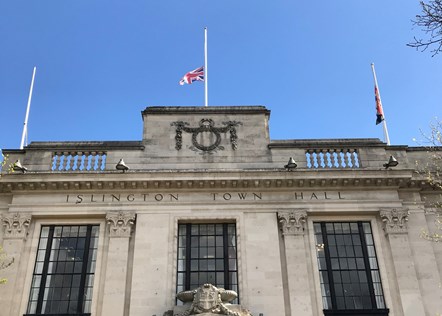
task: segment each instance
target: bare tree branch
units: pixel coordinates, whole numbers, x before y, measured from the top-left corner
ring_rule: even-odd
[[[423,1],[419,1],[422,9],[422,14],[416,15],[416,20],[413,21],[414,25],[418,26],[428,37],[427,39],[417,38],[415,36],[413,41],[407,44],[407,46],[415,48],[418,50],[425,51],[429,48],[432,48],[431,52],[433,57],[442,51],[442,0],[431,0],[426,3]]]

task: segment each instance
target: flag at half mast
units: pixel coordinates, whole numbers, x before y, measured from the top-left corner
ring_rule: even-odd
[[[204,66],[202,66],[185,74],[179,82],[180,85],[188,84],[192,84],[195,81],[204,81]]]
[[[375,94],[376,110],[376,114],[377,118],[376,121],[376,125],[380,124],[383,120],[384,122],[384,114],[382,105],[380,97],[378,88],[376,84],[375,83],[374,91],[375,89]]]

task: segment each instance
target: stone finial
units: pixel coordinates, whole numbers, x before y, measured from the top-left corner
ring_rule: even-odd
[[[133,212],[125,212],[119,211],[121,212],[111,212],[107,213],[106,218],[107,222],[109,226],[110,237],[130,237],[132,229],[132,227],[135,223],[136,214]]]
[[[279,225],[283,235],[304,235],[304,225],[306,221],[307,215],[307,211],[304,209],[299,209],[289,212],[278,212],[278,219]]]
[[[400,234],[407,233],[408,209],[384,209],[380,211],[380,216],[384,224],[383,228],[386,234]]]
[[[26,239],[29,226],[31,222],[31,214],[14,213],[12,214],[6,214],[1,217],[4,228],[4,239]]]

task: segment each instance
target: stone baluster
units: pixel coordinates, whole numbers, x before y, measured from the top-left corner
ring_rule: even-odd
[[[336,167],[338,167],[338,163],[337,158],[336,149],[330,149],[331,155],[331,168]]]
[[[55,155],[55,165],[54,170],[56,171],[60,170],[62,158],[62,152],[56,152]]]
[[[351,160],[352,167],[356,167],[357,164],[355,152],[357,151],[353,149],[349,149],[350,157],[350,162]]]
[[[125,303],[127,299],[126,294],[127,275],[129,255],[129,242],[135,221],[136,216],[134,212],[121,212],[111,212],[107,213],[106,218],[109,228],[109,241],[107,263],[103,299],[103,305],[102,315],[113,316],[120,316],[124,314]]]
[[[104,156],[104,152],[98,152],[98,157],[99,157],[97,165],[97,170],[102,170],[102,165],[104,161],[103,158],[104,158],[103,154]]]
[[[404,209],[396,209],[384,209],[380,211],[380,216],[383,222],[383,228],[388,239],[389,243],[396,275],[396,279],[399,292],[399,297],[402,307],[404,316],[408,316],[425,315],[425,311],[417,277],[416,271],[409,240],[407,223],[408,219],[408,210]]]
[[[325,156],[326,152],[325,150],[321,149],[319,150],[320,164],[323,169],[326,168],[327,168],[327,157]]]
[[[20,303],[20,296],[14,296],[13,293],[19,293],[22,291],[24,280],[24,275],[18,272],[23,271],[23,267],[26,263],[26,259],[22,262],[21,257],[25,255],[25,243],[28,232],[28,228],[31,222],[31,215],[22,213],[6,213],[1,218],[2,224],[4,228],[3,241],[3,248],[8,257],[14,260],[13,264],[6,269],[2,270],[2,277],[7,278],[7,283],[1,286],[2,292],[0,296],[1,315],[17,315],[15,309]]]
[[[282,211],[278,212],[278,217],[279,227],[283,235],[286,260],[287,274],[290,297],[290,311],[285,315],[308,316],[312,315],[312,306],[313,302],[310,293],[309,286],[308,257],[304,239],[305,231],[305,225],[307,214],[306,209],[295,209],[288,211]]]
[[[91,168],[91,158],[92,158],[90,154],[90,152],[84,152],[84,163],[83,170],[85,171],[89,171]]]
[[[76,153],[76,165],[75,169],[76,171],[80,171],[81,166],[84,155],[84,153],[80,151]]]

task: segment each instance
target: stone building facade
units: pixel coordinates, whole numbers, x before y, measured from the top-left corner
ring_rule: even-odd
[[[0,272],[9,282],[0,286],[0,316],[48,315],[147,316],[198,314],[197,310],[186,312],[186,306],[176,299],[176,294],[208,284],[238,293],[231,306],[242,306],[256,316],[380,315],[401,316],[432,316],[442,312],[442,246],[419,237],[422,230],[434,230],[435,215],[427,201],[441,197],[415,171],[415,162],[426,160],[425,148],[401,146],[389,146],[377,139],[269,140],[269,111],[264,106],[239,106],[235,107],[148,107],[142,113],[144,125],[142,141],[88,142],[33,142],[22,150],[4,150],[9,162],[20,162],[12,173],[4,169],[0,181],[1,245],[15,263]],[[396,166],[385,166],[391,155],[400,163]],[[291,156],[297,165],[287,164]],[[202,315],[216,315],[203,310]]]

